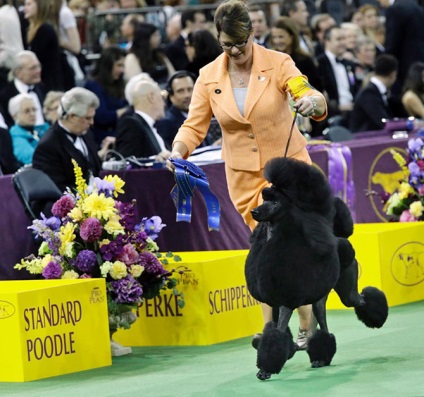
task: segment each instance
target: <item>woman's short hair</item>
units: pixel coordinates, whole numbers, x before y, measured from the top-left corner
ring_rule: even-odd
[[[250,17],[247,5],[242,0],[227,0],[219,5],[214,15],[214,21],[219,37],[222,32],[233,38],[236,42],[243,42],[253,31],[252,23]]]
[[[69,114],[74,114],[77,116],[82,117],[86,116],[87,113],[90,108],[98,109],[99,105],[99,100],[97,96],[92,92],[84,88],[80,87],[75,87],[65,93],[62,97],[60,101],[58,113],[60,119],[66,119]]]
[[[9,114],[14,118],[16,116],[20,109],[21,103],[26,99],[30,100],[34,102],[34,98],[29,94],[27,93],[23,93],[25,94],[19,94],[13,97],[9,100],[8,107]]]
[[[51,109],[52,104],[58,100],[62,99],[61,98],[64,94],[64,92],[60,91],[49,91],[47,94],[43,103],[43,112],[46,113],[46,112],[50,107]]]

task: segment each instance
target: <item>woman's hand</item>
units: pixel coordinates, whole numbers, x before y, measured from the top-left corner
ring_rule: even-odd
[[[174,150],[173,150],[170,155],[166,162],[166,168],[170,171],[174,173],[175,171],[175,167],[173,163],[168,159],[170,158],[177,159],[181,159],[184,157],[178,151]]]
[[[295,102],[294,107],[298,109],[299,113],[304,117],[316,116],[320,116],[324,113],[325,109],[325,103],[323,103],[323,98],[320,96],[305,96],[300,98]]]

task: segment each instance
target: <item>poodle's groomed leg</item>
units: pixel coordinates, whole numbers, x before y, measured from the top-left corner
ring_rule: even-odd
[[[311,366],[314,368],[330,365],[332,359],[336,351],[336,344],[334,335],[330,334],[328,331],[326,316],[326,303],[328,295],[313,304],[313,312],[320,327],[320,328],[311,338],[308,344],[307,352],[310,358]]]
[[[259,370],[257,374],[258,379],[263,380],[269,379],[273,373],[279,373],[287,360],[291,358],[297,350],[292,338],[291,332],[288,328],[288,324],[292,314],[292,310],[282,306],[279,309],[278,323],[277,324],[273,321],[266,324],[258,346],[257,363]]]

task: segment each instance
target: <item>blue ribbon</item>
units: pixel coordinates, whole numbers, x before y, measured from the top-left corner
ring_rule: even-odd
[[[175,171],[174,175],[176,183],[170,193],[177,210],[176,220],[190,222],[192,210],[192,197],[196,188],[200,191],[205,202],[208,215],[208,226],[209,230],[214,230],[219,231],[220,217],[220,206],[217,197],[211,192],[208,179],[203,170],[190,162],[182,159],[173,159],[168,159],[175,165]]]

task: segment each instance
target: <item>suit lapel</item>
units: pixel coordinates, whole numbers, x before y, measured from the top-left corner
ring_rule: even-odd
[[[161,148],[152,130],[149,125],[144,119],[142,116],[137,113],[135,113],[135,114],[139,119],[143,125],[144,129],[146,133],[147,140],[151,143],[151,145],[157,153],[161,153]]]

